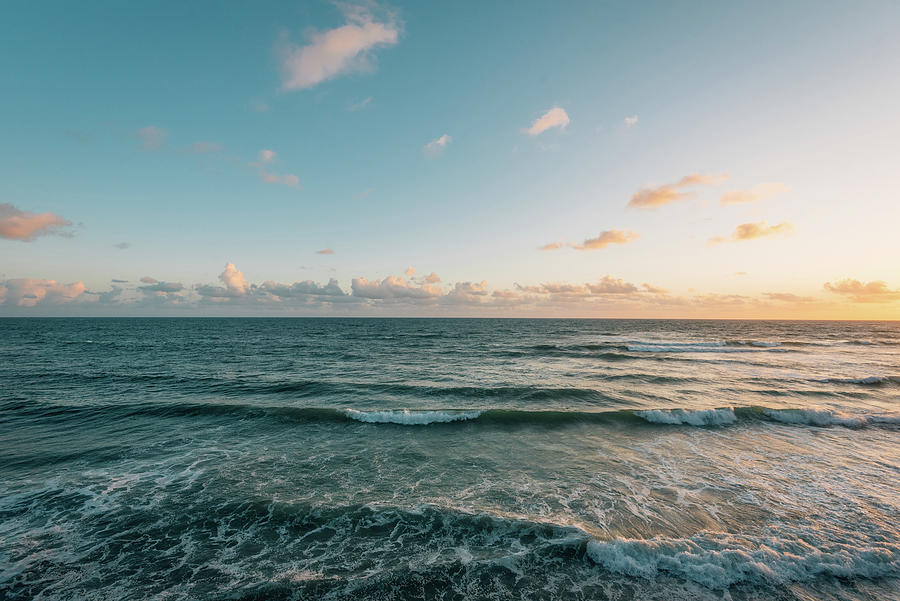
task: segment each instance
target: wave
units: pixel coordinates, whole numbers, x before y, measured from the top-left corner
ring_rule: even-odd
[[[676,408],[654,409],[625,409],[601,411],[554,410],[526,410],[489,408],[395,409],[346,407],[342,408],[275,406],[223,403],[147,403],[139,405],[68,405],[17,401],[0,406],[0,423],[32,418],[63,421],[78,419],[108,422],[113,419],[124,419],[143,416],[161,418],[197,417],[243,419],[271,419],[292,423],[357,423],[371,425],[425,426],[457,425],[464,423],[498,427],[553,427],[583,424],[620,424],[625,425],[715,427],[764,421],[821,427],[842,426],[855,429],[873,427],[894,429],[900,426],[900,413],[866,414],[850,414],[827,408],[772,408],[757,406],[746,406],[697,409]]]
[[[857,384],[864,385],[879,385],[893,383],[900,383],[900,377],[888,376],[866,376],[868,377],[852,378],[827,378],[819,381],[826,383]]]
[[[900,572],[900,545],[881,541],[837,542],[819,538],[814,546],[803,538],[814,538],[816,533],[810,531],[805,537],[775,536],[766,538],[706,533],[683,539],[661,538],[646,540],[592,541],[587,544],[587,555],[596,563],[615,573],[650,579],[665,574],[691,581],[713,590],[724,590],[735,584],[745,582],[760,584],[785,584],[793,582],[809,582],[822,577],[874,579],[895,576]]]
[[[684,343],[663,343],[653,345],[649,344],[637,345],[629,345],[625,348],[631,352],[642,352],[665,353],[685,352],[696,353],[701,352],[724,353],[751,352],[791,352],[787,349],[781,348],[778,346],[761,346],[757,345],[735,346],[728,346],[724,344],[712,343],[696,343],[692,344]]]

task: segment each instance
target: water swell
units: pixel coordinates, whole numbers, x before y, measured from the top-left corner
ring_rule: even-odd
[[[601,411],[500,409],[496,408],[420,409],[341,408],[251,405],[231,403],[147,403],[139,405],[62,405],[52,403],[16,402],[0,406],[0,424],[8,420],[38,418],[49,421],[126,419],[135,417],[182,418],[200,417],[238,419],[271,419],[293,423],[356,423],[373,425],[428,426],[471,424],[496,427],[511,426],[549,427],[582,424],[617,424],[621,425],[717,427],[742,423],[765,422],[822,427],[839,426],[854,428],[878,427],[892,429],[900,427],[900,413],[847,413],[834,409],[814,407],[800,408],[772,408],[757,406],[724,407],[703,409],[670,408],[660,409],[625,409]]]

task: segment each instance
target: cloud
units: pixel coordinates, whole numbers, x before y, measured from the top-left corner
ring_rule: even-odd
[[[717,186],[729,178],[728,174],[712,175],[692,174],[682,178],[677,182],[656,187],[643,187],[632,196],[627,206],[635,208],[653,208],[694,197],[696,193],[684,189],[702,185]]]
[[[370,96],[360,101],[355,103],[348,106],[346,110],[350,112],[354,112],[362,109],[369,105],[374,97]]]
[[[452,137],[447,134],[443,134],[438,138],[427,143],[423,149],[426,155],[431,156],[436,156],[440,155],[448,144],[452,141]]]
[[[708,240],[707,245],[713,245],[728,242],[736,242],[791,233],[794,228],[791,223],[785,222],[769,226],[766,221],[760,221],[741,224],[737,226],[733,234],[729,237],[715,237]]]
[[[654,294],[667,294],[668,290],[652,285],[648,283],[643,283],[642,286],[647,292]]]
[[[400,32],[400,27],[391,17],[379,23],[366,7],[348,6],[343,8],[346,24],[337,28],[310,34],[308,44],[301,46],[286,42],[281,47],[283,88],[289,90],[308,89],[324,81],[344,74],[372,69],[373,49],[396,45]]]
[[[615,295],[629,295],[641,293],[639,287],[620,278],[616,278],[606,275],[595,283],[576,284],[572,283],[544,283],[537,286],[523,286],[516,283],[516,288],[521,292],[533,294],[543,294],[576,297],[585,297]]]
[[[807,296],[802,296],[791,293],[782,293],[764,292],[763,296],[770,300],[789,303],[805,303],[816,302],[815,298]]]
[[[78,299],[87,289],[81,281],[71,284],[61,284],[53,280],[29,278],[16,278],[0,283],[0,304],[10,306],[33,307],[39,304],[62,304]]]
[[[325,255],[334,255],[335,253],[336,252],[332,249],[331,248],[327,248],[316,251],[316,254]]]
[[[292,187],[296,187],[299,185],[300,181],[298,176],[291,174],[277,174],[272,172],[268,172],[264,170],[260,170],[258,175],[263,182],[268,183],[280,184]]]
[[[269,294],[282,298],[305,296],[315,296],[336,297],[347,296],[347,294],[339,285],[337,280],[332,278],[326,285],[321,285],[311,280],[308,280],[291,284],[279,284],[268,280],[258,287],[260,290]]]
[[[249,164],[257,168],[260,180],[266,183],[280,184],[292,187],[298,186],[300,182],[299,177],[293,174],[280,174],[267,170],[264,166],[273,163],[278,155],[275,151],[267,149],[259,150],[257,162]]]
[[[128,283],[128,280],[116,279],[114,278],[110,280],[113,283]]]
[[[140,286],[137,289],[147,294],[162,293],[176,293],[184,290],[183,284],[179,282],[173,282],[159,281],[148,277],[141,278],[141,282],[144,282],[148,285]]]
[[[622,230],[613,229],[602,232],[598,237],[586,239],[579,245],[571,245],[574,249],[583,251],[588,250],[600,250],[612,244],[626,244],[632,242],[640,237],[638,233],[630,230]]]
[[[263,113],[269,111],[271,107],[268,103],[261,101],[255,101],[251,103],[252,109],[256,112]]]
[[[790,190],[789,186],[781,183],[773,182],[757,184],[749,190],[743,191],[739,190],[725,191],[721,197],[720,202],[722,206],[743,203],[749,203],[770,198]]]
[[[8,203],[1,203],[0,208],[0,238],[23,241],[30,241],[39,236],[57,234],[65,235],[61,228],[72,226],[71,222],[58,215],[48,212],[39,214],[23,211]]]
[[[225,284],[224,288],[220,286],[203,285],[197,286],[196,290],[199,295],[203,297],[224,299],[231,298],[239,298],[247,295],[251,288],[243,273],[231,262],[227,262],[223,271],[219,276],[219,280]]]
[[[395,276],[389,276],[381,280],[369,280],[365,278],[354,278],[351,283],[352,295],[360,298],[377,299],[437,299],[441,294],[441,290],[437,287],[426,284],[419,286],[410,284]]]
[[[636,115],[629,117],[625,117],[624,122],[626,126],[627,127],[631,127],[637,124],[639,120],[637,115]]]
[[[873,302],[887,302],[900,299],[900,290],[894,289],[889,289],[886,282],[878,280],[865,283],[858,280],[848,278],[824,284],[824,289],[832,293],[843,295],[852,299],[853,301],[866,303]]]
[[[190,152],[197,154],[202,154],[218,152],[222,150],[221,145],[215,142],[205,141],[198,141],[190,146]]]
[[[147,126],[136,131],[136,135],[141,140],[140,147],[145,150],[157,150],[163,146],[169,134],[164,130],[155,126]]]
[[[432,284],[439,283],[441,280],[439,276],[434,272],[432,272],[424,278],[425,283]]]
[[[127,249],[131,247],[131,244],[127,242],[119,242],[121,243],[114,244],[113,247],[119,249],[119,250],[123,250]]]
[[[557,127],[563,129],[571,122],[565,110],[557,106],[550,109],[540,117],[534,121],[526,131],[527,135],[536,136],[551,128]]]
[[[545,251],[551,251],[560,249],[566,246],[560,242],[552,242],[538,247],[538,250]]]
[[[454,286],[444,297],[444,301],[453,304],[482,303],[482,297],[488,296],[487,287],[487,282],[483,280],[480,282],[457,282]]]
[[[416,274],[416,269],[413,267],[409,267],[404,272],[407,277],[412,277]]]

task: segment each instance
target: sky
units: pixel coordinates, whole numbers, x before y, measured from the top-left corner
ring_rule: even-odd
[[[898,2],[434,2],[198,2],[12,2],[0,7],[0,316],[190,315],[429,316],[900,319],[900,47]]]

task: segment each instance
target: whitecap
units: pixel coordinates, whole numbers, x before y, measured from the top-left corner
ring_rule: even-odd
[[[344,409],[343,411],[346,416],[358,421],[368,423],[388,423],[404,425],[425,425],[435,423],[445,423],[475,419],[481,415],[482,410],[468,411],[429,411],[425,410],[419,411],[405,409],[401,410],[388,410],[362,411],[354,409]]]

